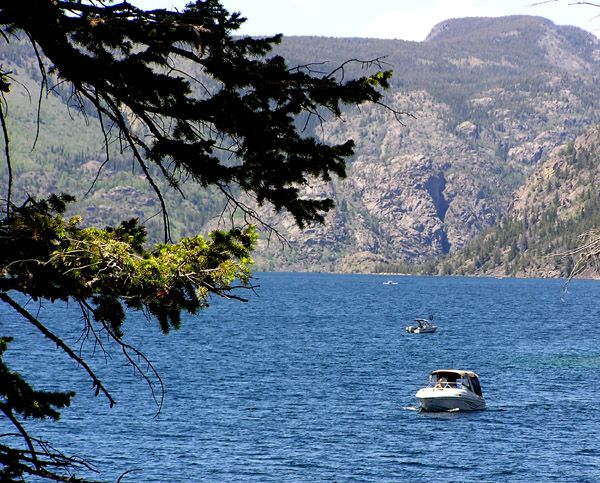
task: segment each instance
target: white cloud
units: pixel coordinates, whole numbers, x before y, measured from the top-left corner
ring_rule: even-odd
[[[432,2],[421,2],[409,9],[389,11],[370,20],[361,32],[361,36],[385,38],[394,38],[418,41],[423,41],[433,26],[442,21],[450,18],[492,16],[497,16],[503,14],[492,5],[481,6],[481,2],[473,0],[455,0],[450,2],[446,0],[437,0]]]

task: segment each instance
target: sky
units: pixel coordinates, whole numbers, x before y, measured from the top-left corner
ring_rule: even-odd
[[[449,18],[472,17],[493,17],[519,14],[543,16],[560,25],[576,25],[600,37],[600,7],[578,4],[573,0],[370,0],[366,2],[362,0],[222,0],[222,4],[231,12],[239,12],[248,20],[238,33],[242,35],[271,35],[279,32],[287,36],[308,35],[338,37],[363,37],[423,41],[434,25]],[[128,0],[141,8],[182,8],[188,0]]]

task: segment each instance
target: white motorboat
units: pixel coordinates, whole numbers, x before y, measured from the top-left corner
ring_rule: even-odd
[[[480,410],[485,409],[486,404],[482,392],[478,375],[471,371],[451,369],[433,370],[429,377],[429,385],[417,391],[416,396],[419,402],[421,409],[425,411],[476,410]]]
[[[432,324],[433,317],[430,317],[430,319],[421,318],[417,318],[413,321],[417,324],[416,325],[410,326],[405,327],[406,332],[411,333],[419,334],[424,333],[432,333],[437,330],[437,326]]]

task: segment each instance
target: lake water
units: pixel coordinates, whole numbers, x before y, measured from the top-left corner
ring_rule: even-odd
[[[119,403],[111,411],[103,398],[93,398],[90,382],[47,341],[28,330],[2,306],[0,310],[0,334],[20,334],[7,352],[11,367],[42,378],[45,388],[71,388],[74,383],[78,396],[59,422],[43,427],[43,435],[65,452],[89,459],[101,472],[94,477],[111,482],[130,469],[123,482],[517,482],[600,482],[600,282],[573,281],[565,294],[562,281],[433,277],[393,277],[315,274],[257,274],[259,286],[247,304],[221,300],[197,316],[185,318],[182,329],[164,338],[153,324],[142,318],[132,319],[126,338],[140,347],[154,363],[165,385],[165,400],[159,415],[147,385],[112,351],[106,359],[96,347],[95,365]],[[418,412],[415,395],[433,369],[451,367],[477,371],[488,406],[485,411],[435,414]],[[67,319],[78,328],[65,337],[77,338],[81,333],[76,310],[46,305],[39,316],[64,333]],[[411,335],[403,330],[414,317],[433,315],[440,328],[435,334]],[[49,364],[40,358],[50,350],[55,356]],[[88,340],[82,351],[89,356],[94,348]],[[383,285],[389,277],[398,285]],[[0,419],[0,433],[7,427]]]

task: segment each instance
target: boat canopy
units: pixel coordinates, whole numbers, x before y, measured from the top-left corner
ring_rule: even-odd
[[[431,375],[434,375],[448,377],[449,374],[451,374],[455,377],[478,377],[476,373],[472,371],[452,369],[440,369],[431,372]]]
[[[466,370],[446,369],[431,371],[429,379],[431,385],[435,385],[438,381],[442,380],[443,382],[451,387],[458,387],[463,386],[469,389],[476,394],[482,396],[481,388],[478,376],[475,372]]]
[[[432,326],[432,324],[430,320],[422,318],[418,318],[414,319],[415,322],[416,323],[421,327],[428,327]]]

